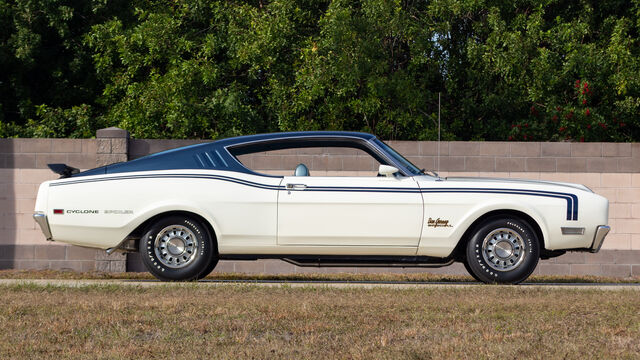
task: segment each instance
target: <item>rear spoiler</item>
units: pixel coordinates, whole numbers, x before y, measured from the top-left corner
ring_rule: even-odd
[[[79,169],[71,167],[65,164],[61,164],[57,163],[58,164],[48,164],[48,167],[54,172],[62,176],[60,176],[61,179],[70,177],[75,174],[79,173]]]

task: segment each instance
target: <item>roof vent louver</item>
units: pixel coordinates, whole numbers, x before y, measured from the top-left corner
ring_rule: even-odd
[[[209,168],[203,158],[202,154],[194,154],[195,161],[198,167],[202,168],[204,169]]]
[[[207,169],[228,168],[229,166],[227,162],[217,150],[210,151],[205,151],[200,153],[194,154],[195,159],[198,166],[202,168]]]
[[[226,168],[230,167],[229,166],[222,155],[220,153],[218,150],[214,150],[215,154],[219,160],[219,161],[222,165],[221,166]]]

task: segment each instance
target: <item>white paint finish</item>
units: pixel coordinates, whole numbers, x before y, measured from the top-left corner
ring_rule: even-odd
[[[378,174],[385,176],[390,177],[397,173],[399,170],[396,168],[392,166],[384,165],[380,165],[379,167]]]
[[[423,190],[439,189],[444,192],[431,193],[427,192],[423,193],[425,205],[425,218],[439,218],[448,220],[452,227],[432,228],[425,225],[418,251],[418,255],[448,256],[453,250],[466,231],[482,216],[493,211],[511,210],[521,212],[531,217],[540,228],[546,248],[552,250],[582,248],[590,248],[597,225],[607,225],[608,209],[608,201],[603,197],[585,190],[582,186],[564,183],[540,182],[527,180],[470,178],[436,181],[427,177],[417,177],[418,183]],[[578,196],[578,221],[567,220],[567,203],[566,199],[520,194],[468,193],[445,192],[457,188],[470,189],[490,189],[541,191],[572,194]],[[561,235],[562,226],[577,227],[585,227],[585,235]]]
[[[282,190],[279,195],[278,218],[278,245],[369,246],[408,246],[417,247],[422,225],[422,198],[418,191],[417,183],[411,178],[379,177],[302,177],[286,176],[283,181],[284,185],[290,184],[295,187],[291,190]],[[390,192],[394,190],[408,189],[416,191],[411,193]],[[332,187],[331,191],[315,191],[315,189]]]
[[[607,225],[608,200],[578,187],[562,184],[475,179],[435,181],[429,177],[406,178],[384,177],[293,177],[279,178],[219,171],[185,170],[130,173],[65,179],[45,182],[40,189],[35,209],[47,213],[54,240],[62,242],[104,249],[118,245],[136,227],[153,216],[170,211],[188,211],[202,216],[215,230],[221,253],[238,254],[413,255],[448,256],[464,233],[478,218],[490,211],[508,209],[526,213],[540,226],[546,247],[550,249],[589,248],[597,225]],[[351,191],[357,188],[418,189],[418,184],[424,190],[436,188],[483,188],[552,191],[575,194],[579,201],[578,221],[566,220],[567,202],[563,199],[527,195],[441,192],[437,193]],[[112,180],[50,187],[49,184],[95,179],[168,174],[193,174],[231,177],[230,181],[198,178],[153,178]],[[53,215],[53,209],[76,210],[99,210],[101,214],[75,214]],[[561,235],[561,226],[585,227],[585,235]],[[428,218],[447,220],[452,227],[428,227]],[[306,185],[309,189],[288,191],[283,188],[286,183]],[[104,214],[103,210],[132,210],[133,214]],[[339,191],[308,191],[315,187],[331,187]]]
[[[228,240],[238,244],[254,245],[258,244],[275,246],[276,240],[277,190],[260,188],[223,180],[194,178],[141,178],[136,179],[113,180],[49,187],[49,207],[46,211],[55,240],[74,244],[104,248],[115,246],[140,224],[155,215],[170,211],[187,211],[200,215],[210,223],[216,232],[218,242],[223,246]],[[235,178],[277,187],[282,179],[278,178],[233,173]],[[152,172],[156,175],[179,174],[214,175],[229,176],[230,172],[216,171],[188,170],[190,171],[164,171]],[[68,209],[98,210],[101,214],[67,214]],[[129,177],[149,173],[129,173],[103,176],[105,178]],[[103,214],[104,210],[131,210],[134,214]],[[59,182],[84,179],[100,178],[100,175],[91,177],[66,179]],[[64,209],[65,215],[53,215],[53,209]]]
[[[287,255],[368,255],[377,255],[400,256],[415,255],[416,251],[416,246],[345,246],[335,245],[337,246],[295,245],[261,246],[259,245],[254,246],[238,245],[225,245],[219,249],[220,253],[229,254],[264,254]]]

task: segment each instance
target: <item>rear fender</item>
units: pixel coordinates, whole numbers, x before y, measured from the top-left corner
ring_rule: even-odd
[[[125,237],[129,235],[142,224],[148,220],[164,213],[175,212],[184,212],[196,214],[208,222],[218,239],[220,238],[219,226],[215,220],[212,214],[204,209],[180,201],[175,202],[169,201],[164,201],[147,206],[125,227]]]

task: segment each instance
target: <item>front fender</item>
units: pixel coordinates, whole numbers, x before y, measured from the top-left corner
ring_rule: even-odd
[[[417,253],[417,255],[444,257],[451,256],[453,251],[460,241],[464,240],[462,235],[479,219],[490,212],[503,211],[512,211],[524,213],[534,220],[541,230],[544,246],[548,246],[549,232],[549,225],[547,220],[537,208],[527,203],[502,199],[484,200],[471,206],[451,206],[451,203],[447,204],[436,202],[425,204],[425,223]],[[435,227],[429,226],[429,220],[437,217],[443,219],[447,219],[451,227]]]

